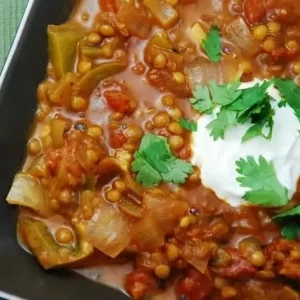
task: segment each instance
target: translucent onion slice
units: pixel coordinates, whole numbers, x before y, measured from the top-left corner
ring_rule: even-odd
[[[148,251],[150,252],[164,245],[164,235],[163,231],[161,227],[152,215],[149,214],[141,220],[133,225],[131,232],[132,241],[140,250],[144,251]]]
[[[144,5],[148,8],[160,25],[164,28],[169,28],[174,25],[177,21],[179,17],[179,16],[176,10],[165,0],[144,0]]]
[[[198,10],[200,14],[200,18],[206,17],[206,19],[210,17],[215,17],[219,14],[222,13],[224,4],[222,3],[225,1],[221,0],[202,0],[197,2],[197,12]]]
[[[197,58],[187,65],[186,70],[187,78],[189,87],[191,91],[194,90],[197,84],[203,85],[207,85],[212,79],[219,83],[225,83],[237,79],[238,74],[239,70],[239,62],[231,58],[224,59],[218,64],[211,62],[204,58]]]
[[[126,1],[122,1],[117,17],[126,27],[130,34],[138,37],[142,39],[146,39],[150,33],[152,27],[149,19],[146,14],[145,14],[139,9],[135,7],[134,3],[129,3]]]
[[[183,246],[182,251],[182,257],[200,272],[203,274],[206,272],[209,260],[211,258],[213,251],[214,250],[216,246],[214,243],[203,241],[196,239],[195,240],[189,241]]]
[[[35,211],[39,214],[43,216],[48,216],[52,214],[50,209],[47,207],[47,203],[43,187],[39,183],[38,179],[30,175],[23,173],[18,173],[15,177],[11,188],[6,199],[9,204],[23,206],[31,209]]]
[[[130,240],[129,232],[131,227],[131,223],[126,218],[123,214],[118,208],[103,201],[93,217],[89,222],[87,227],[86,240],[99,250],[108,256],[114,258],[118,256],[125,248],[128,244]]]
[[[180,218],[187,211],[188,207],[187,203],[180,201],[175,198],[172,198],[170,194],[161,190],[157,189],[153,189],[151,190],[147,190],[144,194],[143,202],[150,211],[154,217],[160,225],[164,233],[168,234],[173,231]]]
[[[232,45],[237,51],[237,54],[241,54],[251,56],[255,54],[260,50],[260,46],[258,42],[254,38],[250,29],[242,17],[238,17],[238,18],[231,22],[225,25],[223,29],[223,35]]]

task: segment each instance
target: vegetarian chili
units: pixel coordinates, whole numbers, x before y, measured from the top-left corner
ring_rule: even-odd
[[[171,299],[190,300],[213,299],[299,299],[300,253],[298,210],[299,190],[290,198],[273,173],[272,164],[263,158],[257,163],[257,175],[262,165],[273,174],[272,184],[277,186],[279,205],[273,203],[273,193],[270,205],[263,205],[248,194],[252,203],[234,207],[216,196],[215,191],[203,185],[201,167],[194,163],[193,133],[197,131],[197,121],[200,115],[213,113],[213,87],[229,101],[222,104],[221,112],[228,112],[232,102],[246,98],[251,91],[240,92],[237,88],[240,83],[250,82],[256,79],[267,82],[265,87],[261,87],[263,106],[255,106],[241,122],[263,122],[272,131],[272,108],[265,96],[266,90],[274,81],[282,96],[297,114],[300,110],[300,94],[298,88],[300,69],[300,2],[296,0],[82,0],[77,2],[70,20],[62,25],[48,25],[49,59],[46,79],[39,85],[37,94],[38,104],[34,129],[29,140],[27,157],[22,171],[17,174],[7,198],[8,203],[19,206],[18,235],[23,244],[46,270],[60,267],[75,269],[85,275],[125,290],[132,299]],[[226,137],[225,126],[230,126],[229,122],[218,127],[209,126],[216,140]],[[252,160],[239,160],[240,176],[251,176],[244,170]],[[267,120],[261,117],[261,108],[269,113]],[[267,176],[264,172],[257,183]],[[246,99],[253,99],[258,96],[252,95]],[[269,199],[266,194],[259,199]],[[217,169],[214,176],[219,177]]]

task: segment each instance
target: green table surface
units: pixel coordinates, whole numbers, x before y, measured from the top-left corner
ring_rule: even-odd
[[[0,0],[0,71],[1,71],[11,45],[15,35],[17,29],[22,17],[25,8],[28,0]]]

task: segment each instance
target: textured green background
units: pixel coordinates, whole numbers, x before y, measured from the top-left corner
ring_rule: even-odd
[[[14,37],[28,0],[0,0],[0,71],[2,68]]]

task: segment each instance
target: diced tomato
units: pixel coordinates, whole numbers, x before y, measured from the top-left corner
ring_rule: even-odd
[[[120,148],[127,142],[127,137],[120,131],[112,131],[110,134],[110,146],[115,149]]]
[[[287,277],[293,279],[300,279],[300,263],[298,262],[289,261],[285,261],[279,271],[279,274]]]
[[[231,262],[228,266],[224,267],[218,267],[214,268],[214,271],[219,275],[223,277],[235,279],[239,279],[252,276],[256,271],[256,268],[245,258],[244,258],[239,250],[234,248],[226,248],[226,252],[230,253],[230,254],[232,258]]]
[[[141,270],[136,270],[127,275],[125,283],[125,288],[127,292],[131,295],[134,300],[142,299],[145,295],[148,292],[155,289],[157,285],[155,280],[151,274]]]
[[[99,0],[100,4],[101,7],[103,11],[114,12],[116,13],[118,10],[117,1],[115,0]]]
[[[52,175],[56,174],[60,165],[61,165],[62,161],[64,161],[69,172],[71,172],[74,176],[79,177],[81,177],[83,173],[83,170],[80,165],[76,160],[74,156],[74,152],[76,147],[76,143],[71,143],[64,147],[56,150],[51,149],[50,151],[46,153],[46,163],[47,167]]]
[[[288,60],[288,61],[294,58],[294,57],[297,53],[297,51],[289,50],[285,48],[281,47],[282,48],[278,48],[272,51],[271,55],[274,62],[283,62]]]
[[[177,289],[176,287],[177,294],[187,296],[189,300],[201,300],[206,299],[206,298],[209,294],[212,288],[212,283],[210,279],[205,275],[202,274],[195,269],[194,268],[189,270],[187,276],[186,276],[177,283]]]
[[[106,91],[104,92],[104,96],[107,102],[107,103],[114,111],[127,114],[132,112],[136,106],[134,101],[132,100],[130,96],[125,93],[124,92],[115,90],[116,91]]]
[[[244,6],[244,8],[245,16],[249,23],[254,23],[262,21],[266,14],[266,10],[264,2],[264,0],[246,0]]]
[[[299,1],[289,0],[266,0],[266,7],[268,11],[268,15],[272,15],[272,20],[282,22],[294,22],[299,16],[300,10]]]
[[[221,220],[213,224],[206,225],[200,228],[196,228],[187,233],[188,236],[193,238],[196,237],[202,239],[206,239],[226,240],[229,234],[229,228],[225,221]]]

